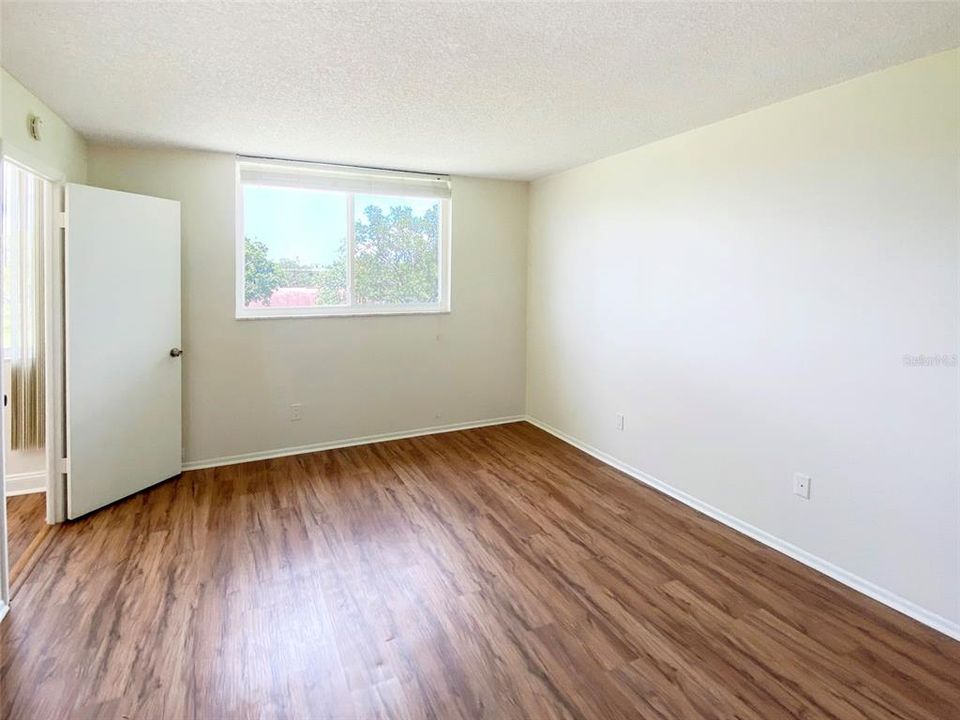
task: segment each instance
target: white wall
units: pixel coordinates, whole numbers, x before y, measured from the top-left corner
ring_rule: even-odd
[[[904,355],[960,353],[958,246],[960,235],[960,52],[951,51],[841,84],[537,181],[530,190],[527,402],[530,415],[642,472],[891,592],[960,629],[960,473],[958,469],[958,368],[904,366]],[[813,476],[812,499],[805,501],[791,494],[796,470]],[[623,433],[614,427],[617,412],[626,414]]]
[[[184,447],[187,463],[372,435],[521,415],[524,410],[525,243],[527,216],[527,184],[453,178],[452,313],[443,315],[384,317],[235,320],[234,316],[235,234],[235,169],[233,155],[90,145],[89,176],[91,184],[174,199],[182,203]],[[289,422],[289,404],[303,403],[303,421]]]

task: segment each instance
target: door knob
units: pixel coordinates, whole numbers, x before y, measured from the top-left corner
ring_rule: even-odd
[[[183,351],[179,348],[174,347],[170,351],[170,356],[175,358],[180,357],[183,353]]]

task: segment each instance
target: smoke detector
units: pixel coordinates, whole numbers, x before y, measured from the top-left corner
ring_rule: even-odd
[[[37,141],[41,140],[43,121],[39,116],[34,116],[29,117],[29,130],[32,138]]]

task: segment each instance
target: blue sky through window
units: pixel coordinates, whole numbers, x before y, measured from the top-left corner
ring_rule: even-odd
[[[245,185],[243,189],[244,217],[244,230],[246,237],[263,242],[268,246],[270,259],[277,260],[285,258],[297,259],[304,264],[328,264],[336,260],[339,247],[347,232],[345,207],[346,199],[344,193],[250,185]],[[399,205],[412,207],[415,214],[421,215],[438,202],[433,198],[403,197],[357,194],[355,198],[356,219],[363,219],[363,209],[370,205],[378,205],[387,213],[390,207]]]
[[[248,185],[244,185],[244,230],[246,237],[263,242],[267,245],[271,259],[278,260],[283,258],[296,259],[305,264],[327,264],[335,260],[341,242],[346,239],[345,194],[339,193]]]

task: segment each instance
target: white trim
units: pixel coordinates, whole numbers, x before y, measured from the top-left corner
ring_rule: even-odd
[[[61,171],[49,166],[33,157],[30,153],[8,143],[3,145],[3,158],[54,184],[65,181],[65,174]]]
[[[239,309],[245,308],[245,239],[243,193],[239,163],[235,163],[235,264],[235,276],[234,280],[235,294],[235,316],[239,319]]]
[[[57,439],[58,429],[57,417],[58,407],[56,396],[59,387],[58,350],[55,341],[59,312],[56,307],[60,294],[61,269],[57,260],[57,249],[59,240],[66,228],[66,216],[63,210],[63,188],[61,183],[52,183],[48,186],[49,194],[49,213],[57,221],[50,223],[48,232],[43,240],[43,255],[45,284],[44,295],[45,373],[46,380],[44,401],[45,413],[45,451],[46,459],[43,484],[46,493],[46,520],[50,525],[59,521],[57,510],[58,500],[54,482],[56,453],[59,443]]]
[[[451,311],[452,263],[452,198],[440,203],[440,229],[438,255],[439,271],[438,281],[439,285],[438,291],[441,305],[446,313]]]
[[[64,223],[51,234],[47,248],[48,262],[50,270],[48,286],[50,302],[47,307],[47,321],[49,342],[47,356],[48,365],[47,406],[48,439],[47,444],[47,522],[51,524],[63,522],[66,518],[67,493],[66,488],[66,477],[59,469],[60,459],[67,456],[65,421],[66,417],[65,336],[65,268],[67,224],[66,187],[64,183],[58,183],[55,187],[54,210],[64,218]]]
[[[1,502],[0,507],[0,622],[7,613],[10,596],[9,579],[9,565],[6,508],[6,502]],[[4,204],[2,200],[4,191],[2,166],[9,148],[8,144],[4,144],[0,137],[0,227],[2,227]],[[0,413],[0,438],[4,438],[4,428],[5,422],[2,411]],[[0,252],[0,296],[2,296],[3,259]],[[4,452],[0,451],[0,474],[2,474],[6,460]],[[4,390],[3,373],[0,371],[0,395]]]
[[[237,308],[236,320],[295,319],[318,318],[347,318],[407,315],[430,315],[447,314],[451,312],[449,308],[437,305],[409,305],[357,305],[273,308],[268,307],[251,309]]]
[[[406,431],[379,434],[291,447],[195,461],[184,462],[182,466],[183,471],[197,470],[322,451],[375,443],[485,427],[524,421],[526,417],[522,415],[518,415],[422,428]]]
[[[69,392],[71,385],[70,370],[70,351],[71,345],[70,330],[70,306],[67,300],[70,294],[69,258],[72,246],[70,240],[70,188],[78,185],[74,183],[68,183],[64,185],[63,208],[66,220],[62,236],[62,250],[60,259],[62,271],[62,304],[60,308],[60,322],[62,342],[61,349],[57,361],[62,369],[62,379],[59,391],[63,393],[60,399],[63,410],[61,423],[63,428],[62,439],[60,438],[62,454],[58,454],[56,472],[63,480],[64,495],[63,500],[63,521],[70,516],[70,476],[62,473],[59,463],[61,458],[70,457],[71,437],[69,419],[71,415]]]
[[[823,574],[915,620],[956,640],[960,640],[960,624],[926,609],[900,596],[748,523],[741,520],[657,479],[574,437],[527,414],[526,421],[633,478],[675,499],[725,525],[765,545],[786,555]]]
[[[16,473],[6,475],[4,483],[5,487],[5,494],[9,496],[29,494],[33,493],[46,492],[48,479],[47,471],[36,471],[38,472]]]
[[[346,232],[347,230],[345,261],[345,288],[346,294],[345,301],[346,307],[341,309],[353,311],[355,301],[354,284],[354,264],[356,248],[355,200],[355,193],[346,193]],[[249,313],[244,306],[238,312]],[[331,308],[326,312],[331,312],[341,308]]]

